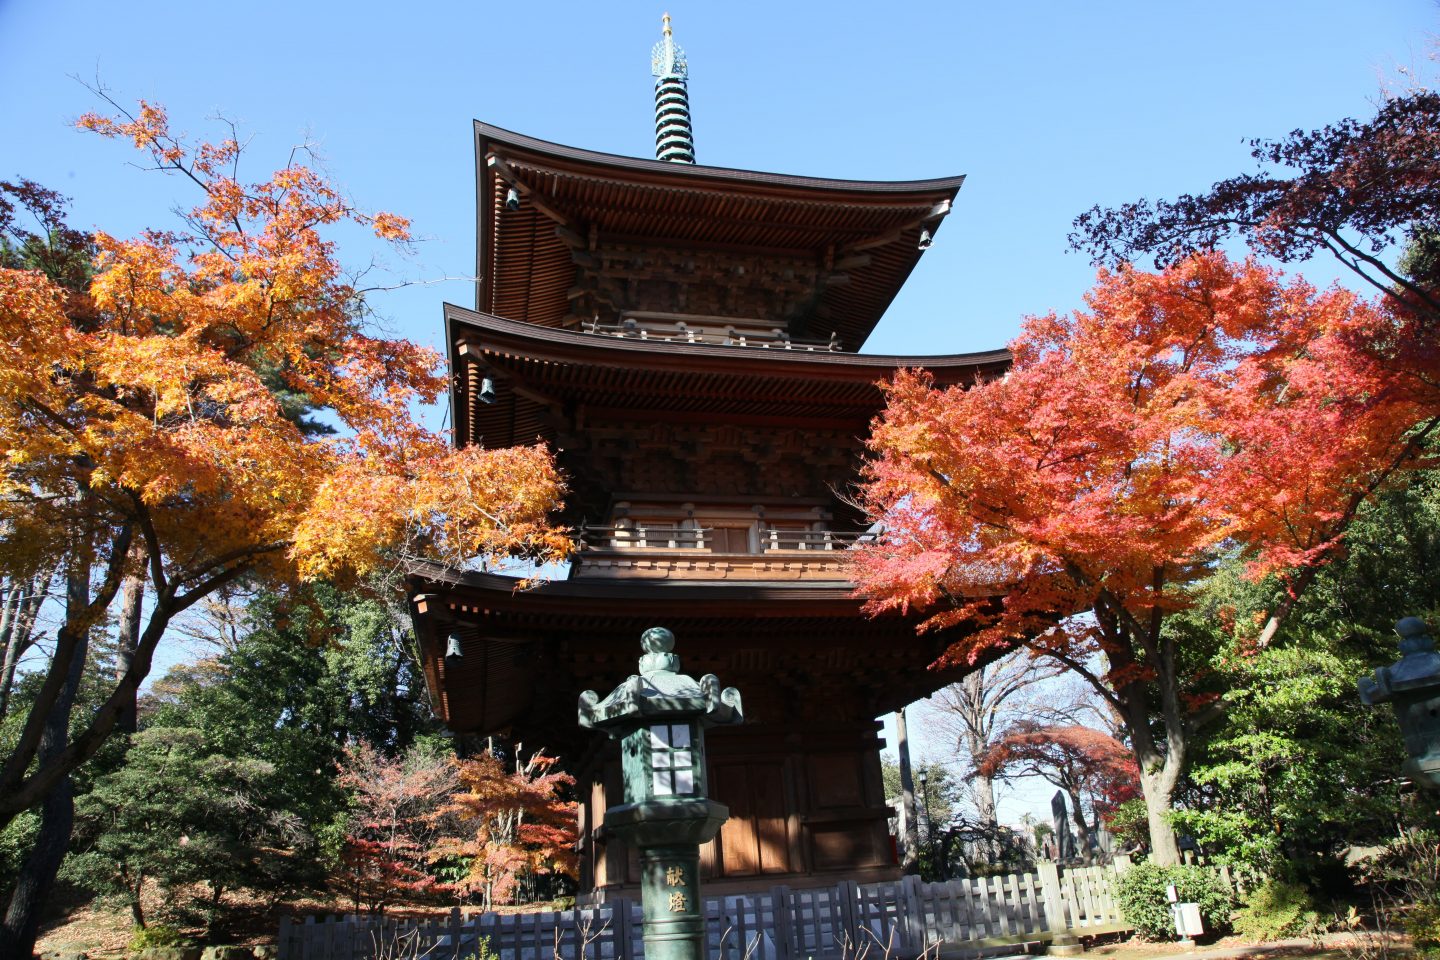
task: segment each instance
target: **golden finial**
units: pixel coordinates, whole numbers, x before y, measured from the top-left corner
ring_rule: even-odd
[[[672,35],[671,22],[671,18],[668,12],[665,12],[662,18],[663,29],[662,30],[664,36],[669,37]]]

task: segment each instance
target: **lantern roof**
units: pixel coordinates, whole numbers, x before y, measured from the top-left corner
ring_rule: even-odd
[[[642,636],[643,654],[639,662],[640,674],[632,675],[602,700],[594,691],[586,691],[579,696],[579,722],[581,727],[604,730],[612,736],[620,736],[652,720],[694,718],[706,726],[735,724],[744,721],[740,695],[734,687],[721,689],[719,679],[711,673],[697,680],[681,673],[679,657],[673,653],[675,638],[671,631],[662,627],[651,627]]]

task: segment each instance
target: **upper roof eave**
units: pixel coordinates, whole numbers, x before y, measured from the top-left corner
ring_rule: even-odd
[[[810,192],[843,192],[881,194],[950,194],[952,198],[965,181],[965,175],[910,181],[862,181],[800,176],[636,158],[582,149],[539,139],[475,120],[474,125],[478,158],[484,158],[493,144],[537,153],[560,161],[632,174],[640,174],[681,181],[689,180],[758,185]]]

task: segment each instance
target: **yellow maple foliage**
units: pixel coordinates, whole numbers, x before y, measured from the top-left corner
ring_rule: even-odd
[[[63,289],[40,272],[0,268],[0,569],[13,576],[65,558],[70,595],[51,670],[15,749],[0,769],[0,826],[93,751],[114,722],[112,701],[60,756],[27,772],[77,646],[109,604],[119,580],[144,560],[152,611],[125,686],[140,682],[169,617],[240,575],[282,585],[323,578],[352,583],[403,552],[456,561],[487,555],[520,555],[542,563],[566,556],[571,541],[548,520],[564,489],[551,455],[544,447],[452,450],[445,437],[414,422],[412,406],[437,401],[447,386],[443,359],[433,351],[368,331],[363,293],[347,280],[329,234],[344,223],[365,225],[384,241],[406,243],[410,224],[395,214],[361,212],[315,171],[293,162],[260,183],[237,178],[238,141],[190,144],[172,134],[163,108],[142,102],[135,115],[84,116],[78,126],[135,144],[155,166],[194,181],[204,195],[176,229],[122,239],[97,231],[88,296]],[[306,428],[305,413],[319,411],[329,430]]]

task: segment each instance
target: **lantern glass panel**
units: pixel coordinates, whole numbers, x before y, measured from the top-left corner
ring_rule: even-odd
[[[692,733],[689,724],[657,724],[649,726],[649,762],[652,778],[652,795],[657,797],[681,794],[692,794],[696,791],[695,752],[691,749]]]

